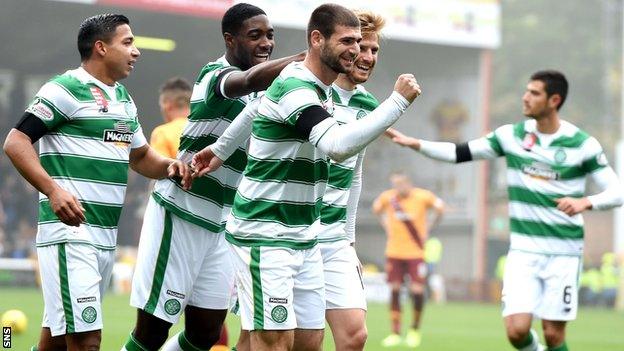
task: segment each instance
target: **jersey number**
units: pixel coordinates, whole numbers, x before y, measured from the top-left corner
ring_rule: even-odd
[[[570,304],[572,299],[572,296],[570,291],[572,288],[572,286],[568,285],[567,287],[566,285],[563,291],[563,302],[566,304]]]

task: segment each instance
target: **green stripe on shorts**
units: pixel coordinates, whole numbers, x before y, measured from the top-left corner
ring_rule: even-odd
[[[251,247],[251,256],[250,269],[252,277],[253,294],[254,314],[254,330],[264,330],[264,318],[263,295],[261,282],[260,269],[260,247]]]
[[[73,333],[75,332],[74,318],[73,313],[71,298],[69,287],[67,264],[66,251],[66,244],[58,244],[59,254],[59,265],[60,283],[63,306],[66,322],[66,334]]]
[[[163,283],[171,245],[172,233],[172,220],[171,213],[167,210],[165,210],[165,219],[162,239],[156,263],[151,291],[149,298],[144,308],[145,312],[153,314],[157,305],[158,300]]]

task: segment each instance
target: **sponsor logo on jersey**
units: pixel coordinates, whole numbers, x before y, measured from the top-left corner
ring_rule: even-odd
[[[172,296],[176,297],[180,299],[184,299],[185,297],[185,295],[181,293],[176,292],[171,290],[167,290],[166,293],[167,294],[171,296]]]
[[[46,105],[42,102],[40,98],[36,98],[33,102],[27,109],[26,111],[36,116],[45,121],[51,121],[54,117],[53,111]]]
[[[181,305],[179,301],[175,299],[170,299],[165,302],[164,307],[165,312],[170,315],[175,315],[180,312],[181,308]]]
[[[286,321],[288,316],[288,312],[286,308],[282,305],[278,305],[273,308],[271,312],[271,318],[277,323],[282,323]]]
[[[122,121],[114,123],[114,129],[110,129],[104,130],[103,141],[113,143],[121,147],[127,147],[132,141],[134,134],[130,129],[126,122]]]
[[[92,296],[90,297],[85,297],[77,298],[77,303],[84,303],[91,302],[95,302],[97,301],[96,297]]]
[[[285,304],[289,303],[287,298],[280,298],[270,297],[269,300],[270,303]]]
[[[91,306],[89,306],[82,310],[82,317],[83,321],[90,324],[96,321],[97,317],[97,312],[95,308]]]
[[[530,165],[524,165],[522,168],[522,172],[534,178],[545,180],[556,180],[560,179],[560,173],[553,170],[547,165],[540,163],[534,163]]]

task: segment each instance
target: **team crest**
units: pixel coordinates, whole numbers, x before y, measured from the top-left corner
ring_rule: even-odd
[[[97,312],[95,308],[91,306],[89,306],[82,310],[82,317],[83,321],[90,324],[96,321],[97,317]]]
[[[288,316],[288,312],[286,308],[282,305],[278,305],[273,308],[271,312],[271,318],[277,323],[281,323],[285,322]]]
[[[133,102],[129,101],[124,103],[124,107],[126,115],[130,118],[135,118],[137,115],[137,110],[136,106]]]
[[[165,302],[164,307],[165,312],[170,315],[175,315],[179,313],[181,309],[181,306],[180,302],[176,299],[170,299]]]
[[[562,149],[558,149],[555,153],[554,157],[556,162],[558,163],[562,163],[566,160],[567,156],[565,151]]]

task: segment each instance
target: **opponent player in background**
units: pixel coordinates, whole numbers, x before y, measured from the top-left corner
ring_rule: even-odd
[[[221,327],[226,315],[234,279],[230,256],[223,234],[226,217],[230,211],[236,189],[246,162],[246,144],[241,143],[221,171],[196,179],[197,183],[188,191],[176,180],[165,180],[156,183],[145,213],[131,295],[131,304],[138,312],[136,325],[123,349],[130,350],[142,349],[157,350],[165,343],[171,325],[177,321],[184,310],[185,316],[185,328],[166,342],[162,350],[209,349],[219,338]],[[189,121],[183,132],[177,158],[189,163],[194,153],[214,141],[235,118],[248,102],[257,96],[256,92],[264,90],[283,68],[287,64],[297,59],[304,59],[302,54],[268,62],[274,46],[274,31],[264,11],[253,5],[239,3],[227,10],[222,19],[222,32],[226,48],[225,55],[202,68],[192,93]]]
[[[410,347],[418,347],[421,343],[420,327],[425,298],[425,290],[427,274],[427,265],[425,261],[425,250],[424,245],[427,240],[429,230],[435,227],[440,222],[444,209],[444,202],[430,191],[414,187],[407,175],[401,172],[394,172],[390,178],[393,189],[385,191],[374,201],[373,211],[379,218],[381,224],[387,234],[387,242],[385,255],[387,259],[386,266],[387,279],[391,290],[391,311],[392,333],[382,340],[382,347],[393,347],[399,345],[402,340],[400,336],[401,324],[400,292],[406,275],[410,277],[409,290],[413,307],[412,323],[405,337],[405,344]],[[432,224],[427,223],[428,213],[433,210],[435,214]]]
[[[78,34],[78,47],[82,66],[55,77],[41,88],[21,119],[5,140],[4,150],[20,173],[40,192],[38,233],[36,242],[44,300],[43,326],[38,347],[40,351],[57,350],[99,350],[102,326],[102,298],[110,280],[114,261],[118,222],[124,200],[129,167],[146,177],[158,179],[176,175],[181,176],[183,184],[190,185],[190,170],[182,162],[161,156],[147,144],[137,117],[137,109],[125,87],[116,82],[129,76],[140,54],[134,44],[134,38],[127,18],[123,15],[105,14],[84,19]],[[41,139],[39,157],[32,144]]]
[[[523,96],[523,113],[529,120],[500,127],[485,137],[456,145],[451,143],[426,141],[408,137],[396,131],[392,131],[396,143],[409,147],[431,158],[448,162],[463,162],[479,159],[506,158],[510,222],[510,246],[504,274],[502,299],[504,320],[508,339],[515,348],[521,350],[541,350],[536,333],[531,329],[532,317],[540,317],[548,350],[568,351],[565,339],[566,322],[576,318],[578,301],[578,278],[582,265],[584,230],[582,212],[588,210],[603,210],[622,205],[622,187],[597,140],[572,124],[561,119],[558,112],[565,101],[568,90],[568,83],[564,75],[556,71],[549,70],[533,73]],[[586,178],[591,178],[601,190],[597,195],[585,196]]]
[[[153,130],[150,139],[150,145],[161,154],[170,157],[175,158],[179,147],[180,139],[183,130],[187,123],[187,118],[190,113],[190,100],[192,92],[192,87],[185,79],[177,77],[168,79],[160,88],[159,93],[159,105],[161,113],[165,123],[158,126]]]
[[[330,116],[333,111],[331,85],[339,73],[349,73],[359,52],[360,31],[358,18],[349,10],[339,5],[324,4],[313,11],[308,26],[308,53],[303,63],[293,63],[285,68],[263,96],[255,113],[251,104],[243,113],[253,121],[247,167],[236,195],[235,202],[226,227],[226,238],[230,242],[236,267],[242,327],[251,331],[251,350],[320,350],[323,336],[325,301],[322,259],[317,243],[320,224],[320,209],[328,175],[327,156],[337,161],[343,161],[359,152],[397,120],[404,110],[421,92],[412,74],[399,76],[392,95],[368,117],[343,126]],[[198,175],[214,170],[230,153],[209,147],[194,156],[193,161]]]

